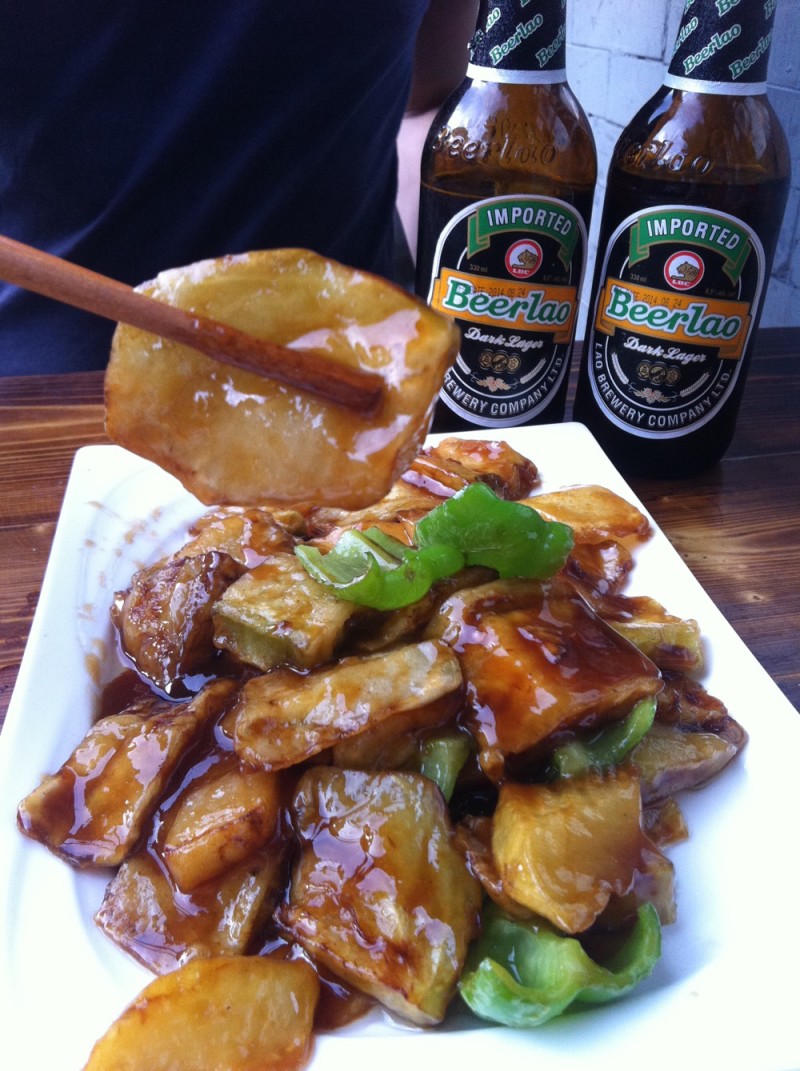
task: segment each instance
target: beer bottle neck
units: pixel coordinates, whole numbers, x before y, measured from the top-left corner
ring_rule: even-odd
[[[504,83],[547,84],[566,81],[565,0],[481,0],[475,33],[470,44],[470,59],[466,75],[471,78]]]
[[[777,0],[686,0],[682,21],[676,39],[675,48],[664,83],[667,87],[692,92],[737,96],[762,94],[766,92],[767,69]]]

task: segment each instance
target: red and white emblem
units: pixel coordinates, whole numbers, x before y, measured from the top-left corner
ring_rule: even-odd
[[[540,267],[543,259],[543,252],[539,243],[531,239],[521,239],[511,244],[506,252],[505,259],[506,269],[512,277],[526,279],[532,277]]]
[[[683,250],[676,253],[669,257],[664,267],[664,276],[668,285],[676,290],[689,290],[698,284],[704,275],[704,262],[696,252]]]

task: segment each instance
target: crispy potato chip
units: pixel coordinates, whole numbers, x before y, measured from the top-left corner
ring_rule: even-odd
[[[256,375],[225,366],[189,348],[125,325],[116,328],[106,379],[106,428],[112,440],[168,470],[205,503],[257,504],[267,499],[287,504],[311,501],[357,509],[378,500],[413,460],[427,432],[434,400],[457,347],[458,333],[452,322],[394,284],[302,249],[262,251],[210,260],[164,272],[139,288],[152,296],[282,345],[312,349],[383,379],[385,395],[377,412],[367,417]]]

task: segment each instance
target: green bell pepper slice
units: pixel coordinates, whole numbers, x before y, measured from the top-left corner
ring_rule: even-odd
[[[464,554],[467,565],[479,565],[495,569],[502,578],[515,577],[547,580],[562,568],[573,546],[574,540],[572,530],[562,523],[546,521],[536,510],[519,502],[502,500],[485,484],[478,482],[470,485],[441,504],[417,522],[415,536],[416,545],[446,544],[456,547]]]
[[[469,739],[465,734],[454,731],[429,737],[421,745],[417,766],[419,772],[436,783],[447,801],[451,799],[460,772],[470,755],[472,749]]]
[[[587,741],[573,740],[557,748],[553,754],[553,765],[559,777],[576,776],[591,768],[604,769],[619,765],[648,732],[654,721],[656,709],[656,697],[647,697],[636,704],[625,719],[600,730]]]
[[[301,545],[294,550],[310,575],[332,593],[354,603],[380,610],[398,609],[420,600],[437,580],[453,575],[468,565],[481,565],[496,570],[501,577],[549,578],[563,566],[573,546],[572,530],[562,523],[545,521],[536,511],[519,503],[500,499],[487,485],[475,482],[429,512],[415,527],[415,546],[409,546],[377,528],[346,531],[328,553],[323,555],[317,548]]]
[[[342,534],[333,549],[323,556],[316,547],[300,546],[294,549],[309,574],[330,592],[353,603],[381,610],[393,610],[414,603],[424,596],[436,580],[451,575],[464,567],[464,558],[460,551],[450,546],[433,545],[418,549],[410,547],[376,527],[365,531],[349,530]]]
[[[574,1003],[599,1004],[620,998],[651,973],[661,954],[661,927],[656,909],[649,903],[640,907],[634,928],[618,947],[612,958],[604,965],[594,962],[576,938],[563,935],[544,921],[524,922],[508,918],[491,902],[484,910],[482,935],[472,945],[459,984],[460,994],[472,1011],[482,1019],[512,1027],[526,1028],[539,1025],[557,1016]]]

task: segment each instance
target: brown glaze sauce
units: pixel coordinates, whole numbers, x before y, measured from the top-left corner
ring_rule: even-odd
[[[591,730],[616,716],[618,708],[633,699],[656,693],[661,687],[660,675],[653,663],[615,633],[613,629],[597,618],[568,581],[556,580],[544,583],[515,582],[496,587],[488,584],[485,598],[466,591],[449,599],[452,610],[442,632],[445,640],[459,655],[468,681],[465,724],[479,738],[484,768],[492,779],[502,775],[503,753],[517,755],[552,741],[555,732]]]
[[[175,803],[194,782],[231,758],[233,745],[226,723],[226,710],[219,718],[206,725],[170,779],[141,849],[148,859],[146,869],[151,881],[163,886],[165,908],[170,911],[170,919],[156,915],[150,928],[141,932],[133,955],[151,969],[158,968],[153,956],[163,954],[164,928],[168,925],[172,938],[171,954],[177,967],[194,948],[208,939],[209,921],[218,912],[219,886],[215,881],[186,893],[175,884],[163,859],[161,849],[165,831],[164,819]],[[275,958],[304,959],[316,970],[320,981],[320,995],[315,1017],[315,1030],[322,1032],[333,1032],[360,1018],[374,1006],[373,999],[351,988],[315,963],[299,945],[282,934],[271,916],[258,929],[247,950],[248,954],[267,955]],[[108,683],[101,696],[99,717],[120,713],[136,701],[154,696],[153,689],[132,669],[125,669]],[[285,857],[292,838],[288,809],[299,772],[283,778],[283,804],[279,831],[263,851],[277,853]],[[284,898],[289,876],[289,866],[285,862],[281,869],[282,879],[272,898],[273,904]],[[80,795],[81,787],[75,784],[76,795]]]
[[[153,695],[153,690],[150,685],[145,682],[134,669],[123,669],[119,674],[111,679],[102,690],[98,706],[97,719],[115,715],[120,713],[140,699]]]

